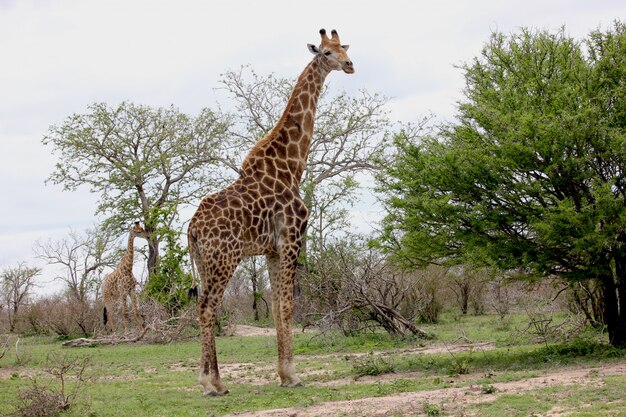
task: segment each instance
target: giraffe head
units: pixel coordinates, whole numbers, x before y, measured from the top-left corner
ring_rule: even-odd
[[[140,222],[135,222],[133,226],[131,226],[130,231],[132,237],[138,237],[146,239],[148,239],[150,235],[150,233],[145,230],[140,224]]]
[[[333,29],[331,32],[331,38],[328,37],[325,29],[320,29],[321,43],[318,48],[312,44],[307,44],[310,52],[321,57],[322,61],[329,67],[334,70],[342,70],[346,73],[350,74],[354,73],[354,69],[353,64],[347,54],[347,51],[350,45],[341,45],[337,31]]]

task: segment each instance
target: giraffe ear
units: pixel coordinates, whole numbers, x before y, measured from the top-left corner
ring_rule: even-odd
[[[312,44],[307,44],[308,48],[311,53],[316,55],[317,54],[319,53],[319,48]]]
[[[342,45],[342,48],[345,50],[343,51],[347,51],[348,50],[350,45]]]

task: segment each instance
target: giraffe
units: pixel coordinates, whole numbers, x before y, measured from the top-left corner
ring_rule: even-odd
[[[202,348],[199,381],[207,395],[222,395],[229,392],[220,379],[216,354],[214,329],[217,309],[228,282],[243,257],[265,255],[272,289],[272,310],[277,336],[278,359],[277,370],[282,386],[290,387],[303,385],[294,370],[291,329],[294,277],[303,236],[307,225],[308,211],[298,191],[301,178],[307,163],[317,104],[326,77],[332,70],[342,70],[349,75],[355,71],[347,53],[348,45],[341,45],[337,31],[331,30],[331,38],[321,29],[321,45],[308,44],[308,50],[315,55],[298,78],[282,115],[271,131],[254,145],[242,163],[239,177],[229,186],[202,199],[188,226],[188,242],[193,271],[196,267],[201,280],[201,291],[197,306],[201,329]]]
[[[109,332],[115,332],[115,326],[112,319],[112,316],[110,320],[108,312],[114,313],[116,304],[120,302],[122,315],[124,332],[128,326],[130,321],[127,304],[127,297],[130,297],[134,315],[137,324],[141,327],[144,326],[138,311],[135,289],[137,281],[132,273],[134,252],[134,239],[137,237],[148,239],[149,235],[139,223],[139,221],[130,227],[127,250],[125,252],[115,270],[104,278],[102,286],[103,297],[105,305],[103,315],[105,326]]]

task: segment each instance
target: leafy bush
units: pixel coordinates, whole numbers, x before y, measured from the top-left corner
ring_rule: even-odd
[[[190,273],[186,272],[188,265],[188,254],[187,249],[182,247],[179,242],[179,233],[171,229],[161,228],[158,231],[165,243],[164,252],[159,261],[157,271],[151,275],[145,290],[147,296],[163,305],[172,316],[189,304],[188,290],[192,287],[192,277]]]
[[[428,417],[436,417],[441,415],[441,412],[440,407],[434,404],[427,403],[425,404],[424,405],[424,411]]]
[[[579,340],[570,343],[553,345],[548,346],[540,350],[546,357],[565,357],[569,358],[582,357],[605,358],[613,358],[626,356],[626,348],[620,348],[596,341],[588,340]]]

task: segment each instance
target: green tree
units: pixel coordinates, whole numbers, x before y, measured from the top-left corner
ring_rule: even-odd
[[[157,301],[167,308],[168,312],[173,315],[189,303],[188,291],[192,286],[192,276],[190,272],[189,258],[187,254],[187,248],[181,245],[181,232],[163,224],[165,224],[177,207],[175,204],[160,208],[154,208],[150,214],[153,223],[152,227],[157,239],[164,244],[163,253],[157,266],[146,286],[145,292],[151,298]]]
[[[466,81],[465,100],[459,104],[458,122],[444,127],[438,134],[417,138],[403,133],[395,138],[395,161],[387,166],[379,177],[379,188],[387,193],[385,203],[388,212],[381,241],[403,261],[412,265],[433,262],[480,264],[542,276],[557,274],[573,281],[595,279],[602,289],[604,314],[611,344],[626,345],[626,184],[624,180],[626,151],[626,27],[618,22],[606,32],[594,31],[583,43],[566,36],[564,29],[556,33],[526,30],[510,35],[494,33],[478,58],[462,67]]]
[[[219,160],[223,164],[230,164],[221,158],[225,144],[224,138],[229,122],[228,118],[204,108],[195,118],[184,114],[174,107],[157,108],[124,102],[114,107],[101,103],[90,105],[86,113],[72,115],[60,126],[51,126],[42,143],[49,145],[60,160],[48,180],[55,184],[62,184],[65,190],[74,190],[81,186],[87,186],[100,196],[96,214],[104,215],[103,227],[117,234],[126,232],[128,225],[139,219],[145,221],[147,230],[151,232],[164,225],[170,227],[177,218],[179,210],[168,210],[169,216],[159,218],[160,224],[149,216],[165,206],[177,207],[184,203],[197,202],[210,188],[215,186],[218,171],[211,164]],[[148,269],[150,276],[156,271],[159,257],[159,234],[153,233],[149,240]]]

